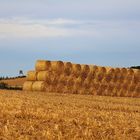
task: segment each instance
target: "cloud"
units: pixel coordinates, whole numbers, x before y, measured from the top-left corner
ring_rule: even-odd
[[[39,38],[58,37],[62,37],[79,36],[94,35],[96,35],[96,33],[87,31],[88,30],[65,27],[67,25],[74,25],[82,23],[83,22],[69,19],[61,19],[43,20],[38,20],[22,18],[12,18],[10,19],[0,19],[0,37],[1,39],[20,38]]]
[[[61,18],[53,19],[31,19],[20,17],[16,18],[2,19],[0,19],[0,39],[9,39],[18,38],[22,39],[27,38],[25,39],[36,38],[44,38],[65,37],[93,37],[99,39],[110,39],[118,37],[119,38],[131,38],[129,39],[136,37],[140,35],[140,21],[138,20],[116,20],[118,21],[110,20],[85,20],[65,19]]]

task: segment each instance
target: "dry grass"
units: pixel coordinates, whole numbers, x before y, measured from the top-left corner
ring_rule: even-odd
[[[2,80],[0,82],[4,82],[11,86],[22,86],[26,80],[26,78],[18,78],[14,79]]]
[[[12,91],[0,90],[0,139],[5,140],[13,140],[17,139],[22,140],[65,140],[73,140],[71,139],[80,140],[89,140],[93,139],[98,140],[140,140],[140,99],[138,98],[109,97],[86,95],[62,94],[48,93],[34,92],[16,91]]]

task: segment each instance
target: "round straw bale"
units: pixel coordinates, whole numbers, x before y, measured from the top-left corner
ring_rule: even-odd
[[[43,81],[37,81],[33,83],[32,88],[33,91],[45,91],[46,89],[46,83]]]
[[[128,71],[127,70],[126,68],[122,68],[120,69],[122,74],[125,75],[126,75]]]
[[[28,71],[27,74],[27,81],[36,81],[37,79],[37,72],[35,71]]]
[[[74,78],[72,77],[68,77],[67,81],[67,85],[68,87],[72,87],[74,84]]]
[[[79,77],[81,73],[81,65],[79,64],[73,64],[72,71],[72,75],[75,77]]]
[[[96,82],[94,82],[93,85],[92,85],[95,90],[98,90],[100,87],[100,83]]]
[[[90,68],[89,65],[81,65],[82,73],[89,73],[90,72]]]
[[[112,73],[109,73],[105,75],[103,79],[104,82],[110,82],[113,78],[113,77]]]
[[[88,79],[90,81],[94,80],[94,76],[92,72],[89,72],[86,79]]]
[[[82,86],[83,82],[82,78],[80,77],[76,78],[76,80],[74,81],[74,85],[78,88]]]
[[[134,74],[134,70],[131,68],[128,69],[128,74],[133,75]]]
[[[23,90],[26,91],[32,91],[32,87],[33,83],[32,81],[27,81],[25,82],[24,82],[23,86]]]
[[[52,71],[57,72],[55,73],[60,74],[64,72],[64,63],[61,61],[51,61],[51,65]]]
[[[67,78],[68,80],[67,76],[63,75],[60,75],[59,80],[58,78],[58,82],[64,85],[68,84],[67,83]]]
[[[37,60],[36,65],[35,63],[35,67],[36,71],[43,71],[50,70],[51,66],[51,62],[46,60]]]
[[[126,80],[131,82],[134,78],[134,75],[129,73],[128,73],[125,79]]]
[[[89,89],[91,85],[90,81],[87,79],[85,81],[84,79],[83,86],[85,89]]]
[[[121,87],[126,90],[128,90],[129,84],[130,86],[129,82],[125,81],[127,82],[123,83]]]
[[[51,78],[51,86],[52,84],[55,88],[56,87],[59,81],[58,78],[58,76],[55,76]]]
[[[115,73],[115,69],[114,68],[110,68],[112,69],[109,69],[108,73],[113,75]]]
[[[56,88],[56,92],[61,93],[63,93],[65,85],[63,83],[59,83]]]
[[[65,62],[64,65],[64,73],[67,77],[68,76],[71,74],[72,68],[72,63],[70,62]]]
[[[87,65],[83,65],[82,64],[81,69],[82,67],[81,74],[82,79],[85,79],[90,71],[90,67]]]
[[[98,72],[99,68],[98,66],[94,65],[91,67],[90,66],[90,71],[93,72]]]
[[[133,92],[135,91],[136,85],[137,84],[133,83],[129,85],[128,90],[128,91]]]
[[[135,93],[136,92],[140,94],[140,83],[138,84],[137,85],[135,89]]]
[[[108,94],[112,95],[111,94],[114,88],[114,85],[110,83],[107,88]]]
[[[105,74],[107,71],[105,67],[99,67],[99,72]]]
[[[121,72],[120,68],[115,68],[114,71],[115,69],[115,73],[121,73]]]
[[[96,76],[96,80],[101,82],[103,80],[104,76],[104,74],[102,73],[97,73]]]
[[[37,80],[40,81],[46,81],[47,83],[51,83],[51,80],[50,76],[51,78],[51,73],[47,71],[41,71],[39,72],[38,72],[37,76]]]

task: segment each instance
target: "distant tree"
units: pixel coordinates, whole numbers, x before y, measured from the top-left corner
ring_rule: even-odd
[[[133,67],[129,67],[135,69],[140,69],[140,66],[131,66]]]
[[[23,75],[23,70],[19,70],[19,76],[23,76],[24,74]]]

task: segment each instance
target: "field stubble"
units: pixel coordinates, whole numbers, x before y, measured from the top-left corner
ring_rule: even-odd
[[[69,140],[74,139],[76,140],[81,139],[105,140],[109,139],[122,140],[134,140],[132,139],[139,140],[140,138],[140,98],[129,98],[109,97],[86,95],[62,94],[52,93],[34,92],[16,91],[12,91],[0,90],[0,139],[5,140],[9,139],[13,140],[18,139],[22,140],[31,139],[44,140],[48,139],[52,140],[63,139]]]

